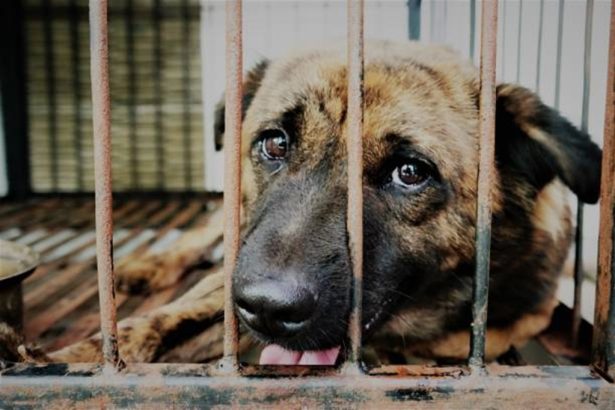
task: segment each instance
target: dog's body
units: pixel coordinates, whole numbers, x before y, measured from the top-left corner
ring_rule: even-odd
[[[410,44],[375,43],[366,48],[364,111],[364,220],[365,244],[363,326],[366,341],[398,337],[415,353],[426,356],[463,358],[468,354],[475,238],[479,83],[476,69],[447,49]],[[344,53],[334,50],[299,54],[277,62],[261,64],[246,77],[242,149],[245,235],[232,288],[242,322],[259,340],[295,351],[331,349],[343,344],[350,308],[351,278],[346,231],[346,73]],[[571,242],[571,224],[564,183],[586,203],[598,200],[600,148],[527,90],[511,84],[497,88],[496,151],[496,183],[493,189],[493,221],[487,355],[491,359],[537,334],[548,325],[555,302],[557,282]],[[176,332],[183,321],[201,322],[222,308],[221,288],[200,284],[178,302],[122,327],[123,355],[138,351],[136,360],[154,360],[164,348],[165,332]],[[93,339],[51,355],[54,360],[90,360],[99,343]],[[120,279],[127,285],[148,280],[148,270],[125,270]],[[200,245],[199,235],[192,233],[191,252]],[[219,121],[215,128],[221,137],[225,126]],[[182,246],[171,251],[181,255]],[[144,348],[143,339],[153,346]]]

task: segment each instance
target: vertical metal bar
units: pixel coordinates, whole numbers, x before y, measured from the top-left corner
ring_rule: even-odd
[[[517,38],[517,50],[516,73],[516,83],[520,83],[520,77],[521,55],[521,44],[522,24],[523,2],[523,0],[519,0],[519,13],[518,17]]]
[[[430,3],[430,28],[429,33],[430,36],[429,41],[433,43],[434,42],[435,32],[435,1],[432,0]]]
[[[126,0],[125,11],[125,28],[126,36],[125,40],[126,58],[126,67],[128,78],[128,99],[127,103],[128,115],[129,160],[130,162],[130,185],[132,189],[139,189],[140,185],[138,170],[137,145],[136,108],[137,82],[135,59],[134,16],[134,9],[133,0]]]
[[[501,0],[502,4],[502,40],[501,44],[502,62],[502,76],[501,81],[506,81],[506,19],[507,21],[506,14],[506,8],[507,10],[506,0]]]
[[[497,0],[482,2],[481,53],[480,78],[479,129],[480,138],[479,153],[476,235],[476,267],[473,292],[473,304],[472,311],[473,315],[470,356],[469,361],[470,366],[482,366],[484,362],[485,339],[487,315],[490,251],[491,240],[492,194],[492,187],[495,181],[494,158],[495,124],[495,76],[496,62],[498,5]]]
[[[576,241],[574,271],[574,290],[573,317],[571,331],[571,339],[573,346],[577,345],[579,329],[581,321],[582,287],[584,273],[583,264],[583,229],[584,209],[582,201],[577,201],[577,207],[576,230]],[[588,0],[586,4],[584,51],[583,82],[582,114],[581,119],[581,131],[588,132],[588,122],[591,70],[591,52],[593,17],[593,10],[594,0]]]
[[[243,63],[242,22],[242,0],[228,0],[225,7],[226,21],[226,71],[224,157],[224,256],[225,291],[224,318],[224,356],[221,362],[221,370],[232,373],[237,370],[238,330],[238,324],[233,305],[231,290],[232,284],[232,275],[235,267],[239,249],[240,231],[241,166],[242,99],[243,91],[242,77]]]
[[[476,0],[470,0],[470,48],[469,52],[471,61],[474,61],[475,49],[476,24]]]
[[[593,364],[604,374],[615,380],[615,7],[611,7],[609,57],[607,75],[607,86],[601,183],[600,217],[598,263],[598,272],[596,290],[596,304],[593,339]]]
[[[103,355],[106,369],[119,369],[122,365],[118,349],[116,311],[114,285],[113,260],[113,241],[111,158],[111,142],[109,82],[107,4],[107,0],[89,0],[90,41],[93,131],[95,178],[95,207],[97,265],[101,323],[101,331],[103,343]]]
[[[350,361],[358,364],[360,358],[362,321],[363,237],[363,150],[362,146],[363,124],[363,87],[364,65],[364,0],[348,0],[348,37],[347,41],[348,87],[347,147],[348,155],[348,194],[347,225],[353,276],[353,300],[349,326],[349,336],[351,344]]]
[[[564,19],[564,6],[565,8],[564,0],[559,0],[558,17],[557,45],[556,48],[556,62],[555,85],[554,108],[559,109],[560,105],[560,96],[561,74],[562,46]]]
[[[57,135],[57,108],[56,93],[55,64],[54,60],[55,56],[54,50],[51,8],[50,0],[42,0],[44,38],[45,48],[45,64],[47,91],[49,142],[50,174],[52,184],[51,185],[52,191],[57,191],[58,187],[58,168]]]
[[[81,81],[79,31],[79,9],[76,0],[71,0],[69,4],[70,12],[69,24],[71,49],[71,70],[73,93],[73,113],[74,131],[73,138],[75,146],[75,175],[78,191],[83,191],[85,186],[82,156],[82,123],[81,100]]]
[[[421,0],[408,0],[407,4],[408,10],[408,17],[409,25],[408,30],[409,39],[414,40],[420,40],[421,24]]]
[[[183,165],[184,185],[186,190],[191,190],[192,186],[192,161],[191,126],[191,107],[190,94],[191,86],[190,82],[191,70],[191,51],[190,47],[191,43],[191,32],[188,0],[182,0],[181,6],[182,12],[182,76],[183,110],[182,132],[183,134]]]
[[[544,12],[544,0],[540,0],[539,19],[538,39],[537,50],[536,76],[535,87],[535,92],[539,94],[540,80],[541,69],[542,51],[542,45]]]
[[[163,191],[165,183],[165,172],[166,168],[165,164],[163,127],[162,114],[162,44],[161,21],[162,17],[161,12],[161,0],[153,0],[152,16],[153,24],[153,43],[154,82],[155,117],[154,121],[156,148],[156,158],[157,162],[156,166],[157,174],[157,188]]]

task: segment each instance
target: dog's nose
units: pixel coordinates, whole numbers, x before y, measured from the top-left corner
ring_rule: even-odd
[[[307,326],[314,313],[316,305],[316,295],[306,287],[293,283],[287,283],[283,281],[267,281],[235,288],[235,300],[237,307],[237,312],[249,327],[265,335],[273,337],[290,337],[298,333]]]

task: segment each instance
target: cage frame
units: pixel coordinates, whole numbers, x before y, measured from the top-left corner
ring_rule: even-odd
[[[50,407],[63,407],[76,400],[82,406],[127,407],[140,404],[160,407],[221,405],[253,407],[257,406],[278,407],[285,406],[368,407],[384,404],[387,408],[406,407],[412,402],[419,407],[442,406],[484,407],[510,405],[560,409],[562,405],[608,408],[615,403],[615,271],[615,26],[615,7],[611,7],[607,94],[601,188],[599,256],[592,364],[588,366],[507,366],[484,363],[484,355],[491,218],[491,188],[494,175],[495,92],[495,66],[498,0],[482,2],[479,129],[480,133],[476,241],[477,247],[470,357],[467,365],[450,367],[412,366],[387,366],[367,371],[361,368],[357,359],[361,345],[362,209],[361,155],[363,52],[363,0],[348,0],[349,176],[348,221],[354,280],[353,302],[349,336],[352,345],[348,361],[340,367],[244,366],[237,361],[238,329],[230,292],[231,278],[239,248],[242,63],[242,0],[228,0],[226,6],[227,30],[227,71],[225,155],[225,337],[223,358],[216,364],[124,364],[119,356],[113,280],[111,190],[110,120],[107,30],[107,0],[90,0],[91,53],[96,189],[95,193],[98,273],[104,364],[54,364],[0,363],[0,406],[31,405],[44,401]]]

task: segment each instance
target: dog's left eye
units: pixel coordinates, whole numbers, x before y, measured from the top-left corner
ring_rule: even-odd
[[[424,185],[432,176],[432,169],[430,165],[423,161],[418,159],[410,159],[405,161],[396,167],[391,174],[390,179],[394,184],[409,188],[418,188]]]
[[[279,129],[271,129],[263,132],[260,137],[260,144],[261,156],[265,159],[272,161],[278,161],[283,159],[286,157],[288,150],[288,137],[284,131]]]

